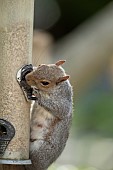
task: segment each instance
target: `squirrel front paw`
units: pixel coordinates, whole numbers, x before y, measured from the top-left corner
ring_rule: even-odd
[[[25,97],[27,101],[32,100],[36,100],[36,98],[37,97],[33,96],[33,88],[30,88],[32,87],[28,85],[26,81],[25,76],[29,73],[33,71],[33,67],[32,64],[26,64],[28,65],[24,65],[22,68],[21,67],[17,73],[17,80],[19,84],[22,89],[22,90],[24,93]]]

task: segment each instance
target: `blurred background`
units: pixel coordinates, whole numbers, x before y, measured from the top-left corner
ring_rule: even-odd
[[[64,67],[67,73],[71,76],[70,80],[74,91],[74,101],[73,122],[70,137],[64,151],[57,161],[48,170],[100,170],[98,169],[107,170],[113,170],[113,95],[113,0],[39,0],[35,0],[34,27],[33,52],[33,64],[38,65],[42,63],[53,63],[60,59],[66,59],[66,63]]]

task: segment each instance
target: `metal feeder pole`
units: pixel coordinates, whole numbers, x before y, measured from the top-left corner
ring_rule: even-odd
[[[29,126],[30,118],[30,104],[27,103],[20,87],[17,82],[16,77],[17,72],[23,65],[28,64],[32,62],[32,42],[33,24],[34,4],[34,0],[0,0],[0,165],[0,170],[24,170],[24,166],[19,165],[30,164],[31,162],[29,159],[29,140],[30,124]]]

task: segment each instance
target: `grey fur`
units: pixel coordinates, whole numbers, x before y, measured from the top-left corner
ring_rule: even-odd
[[[32,161],[32,165],[25,166],[27,170],[45,170],[57,159],[64,149],[67,140],[69,135],[69,132],[72,120],[72,88],[68,80],[59,83],[58,85],[54,86],[47,91],[44,91],[40,89],[35,89],[34,92],[37,99],[34,104],[32,112],[31,123],[31,138],[32,140],[30,144],[30,157]],[[66,75],[65,72],[61,67],[61,70],[63,70],[63,75]],[[51,77],[48,78],[51,79]]]

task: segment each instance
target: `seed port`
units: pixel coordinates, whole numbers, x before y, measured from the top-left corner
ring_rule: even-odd
[[[0,136],[7,135],[7,131],[6,127],[4,127],[1,123],[0,126]]]
[[[8,145],[10,141],[11,141],[15,134],[15,129],[13,125],[9,122],[3,119],[0,119],[0,157],[2,157],[3,156]]]

